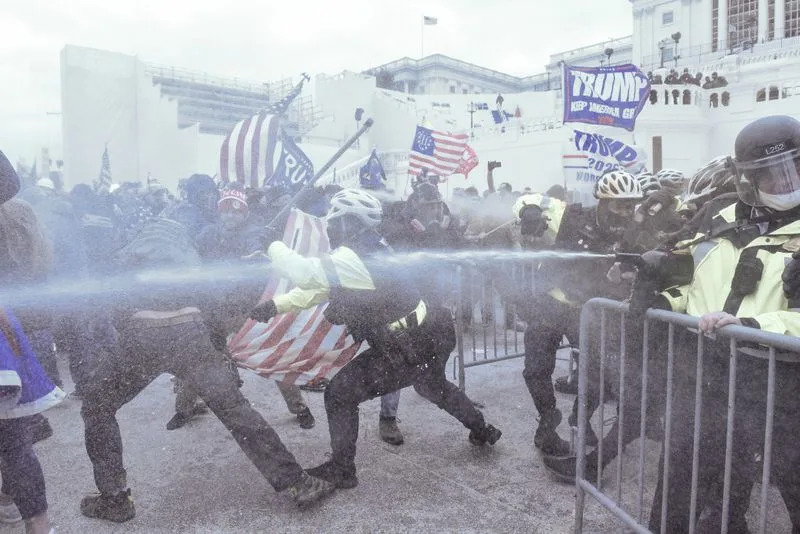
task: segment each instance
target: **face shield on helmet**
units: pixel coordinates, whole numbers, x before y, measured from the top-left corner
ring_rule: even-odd
[[[773,151],[778,153],[751,161],[738,161],[729,158],[729,163],[735,173],[737,191],[742,202],[755,207],[764,206],[780,211],[785,211],[800,205],[800,153],[800,149],[795,148],[786,151],[786,143],[778,143],[774,146],[765,148],[766,152]]]

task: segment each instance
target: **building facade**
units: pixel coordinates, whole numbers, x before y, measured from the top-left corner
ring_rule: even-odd
[[[796,0],[631,0],[633,12],[633,62],[645,69],[707,63],[727,55],[793,46],[800,37],[800,3]]]

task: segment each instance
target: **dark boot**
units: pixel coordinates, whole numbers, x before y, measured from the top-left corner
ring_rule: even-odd
[[[196,403],[190,414],[177,413],[170,419],[166,425],[166,430],[174,430],[184,426],[192,419],[196,416],[207,413],[208,409],[205,403]]]
[[[83,497],[81,504],[81,512],[85,517],[96,518],[121,523],[132,519],[135,515],[135,508],[129,489],[112,496],[102,494]]]
[[[404,443],[404,437],[401,431],[397,425],[396,417],[387,417],[381,416],[379,420],[379,428],[380,436],[383,441],[392,445],[398,446]]]
[[[558,436],[556,429],[561,421],[561,412],[556,408],[547,412],[540,414],[539,425],[536,431],[534,439],[534,445],[546,455],[555,456],[566,456],[570,454],[570,448],[569,443]]]
[[[543,462],[545,467],[557,480],[568,483],[574,484],[575,480],[577,463],[577,458],[573,456],[564,457],[560,458],[551,456],[543,456]],[[597,479],[597,469],[596,462],[592,462],[587,458],[585,469],[584,478],[594,484]]]
[[[299,507],[305,507],[324,498],[336,490],[334,485],[322,479],[314,477],[304,471],[301,475],[300,479],[288,489],[289,493]]]
[[[315,425],[315,419],[313,415],[308,407],[307,407],[295,416],[298,422],[301,429],[312,429]]]
[[[332,461],[328,461],[316,467],[306,470],[307,475],[318,478],[333,484],[336,488],[343,489],[349,489],[358,486],[358,480],[355,473],[355,468],[351,469],[346,469],[336,464]]]
[[[484,427],[478,430],[471,430],[468,438],[471,444],[478,446],[482,446],[486,444],[493,445],[499,440],[502,435],[501,431],[491,425],[485,425]]]

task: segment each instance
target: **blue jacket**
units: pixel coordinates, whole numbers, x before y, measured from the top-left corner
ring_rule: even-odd
[[[11,419],[40,413],[63,401],[64,393],[52,383],[38,362],[29,342],[16,318],[8,311],[0,310],[0,382],[0,419]]]

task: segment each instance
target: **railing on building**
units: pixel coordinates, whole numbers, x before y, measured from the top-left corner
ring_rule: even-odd
[[[234,77],[223,77],[211,75],[207,73],[168,66],[164,66],[153,64],[145,64],[145,72],[152,76],[157,76],[214,86],[241,90],[253,93],[258,93],[268,95],[270,90],[270,83],[247,80]]]
[[[642,70],[654,70],[659,68],[702,67],[703,72],[711,72],[715,70],[721,70],[727,63],[727,56],[733,62],[735,56],[736,65],[744,65],[795,56],[793,51],[800,48],[800,36],[797,36],[756,43],[746,48],[741,47],[718,50],[712,42],[689,47],[679,46],[677,50],[677,59],[662,60],[662,53],[643,56],[639,65]]]
[[[664,461],[660,475],[665,477],[662,500],[654,505],[660,507],[661,533],[667,528],[665,520],[669,505],[667,481],[670,471],[670,453],[672,428],[676,329],[686,329],[697,334],[696,356],[693,445],[691,462],[692,468],[691,486],[685,490],[690,492],[689,532],[695,532],[695,518],[703,511],[697,509],[700,437],[702,421],[701,414],[706,336],[698,331],[698,318],[662,310],[648,310],[644,324],[642,351],[635,354],[626,354],[626,324],[627,304],[611,300],[598,298],[586,302],[581,313],[579,375],[579,405],[577,445],[576,498],[574,532],[582,533],[584,524],[585,496],[589,495],[634,532],[649,533],[644,525],[645,445],[648,424],[647,420],[653,377],[647,366],[663,361],[663,354],[651,355],[649,337],[655,324],[667,325],[667,344],[661,344],[666,354],[665,382],[663,438]],[[729,521],[734,420],[736,407],[737,361],[742,358],[758,358],[767,360],[768,369],[762,465],[759,525],[758,532],[767,532],[768,500],[773,453],[773,431],[775,408],[776,361],[800,363],[800,339],[739,326],[727,326],[717,331],[716,335],[729,340],[730,363],[728,373],[728,411],[722,495],[722,520],[724,533]],[[606,359],[611,352],[617,353],[618,377],[617,395],[619,408],[616,460],[615,496],[602,489],[603,449],[599,450],[597,480],[586,480],[586,438],[589,415],[587,411],[589,380],[600,383],[598,404],[601,421],[603,416]],[[629,406],[640,413],[639,443],[635,510],[627,510],[623,498],[623,442],[626,387],[641,382],[640,406]],[[609,348],[608,314],[620,318],[619,347]],[[640,358],[641,377],[626,377],[627,358]],[[599,376],[593,376],[589,368],[600,369]]]
[[[663,84],[651,85],[649,100],[650,105],[703,107],[708,108],[729,107],[732,94],[725,88],[703,89],[694,85],[683,84],[679,85]]]

